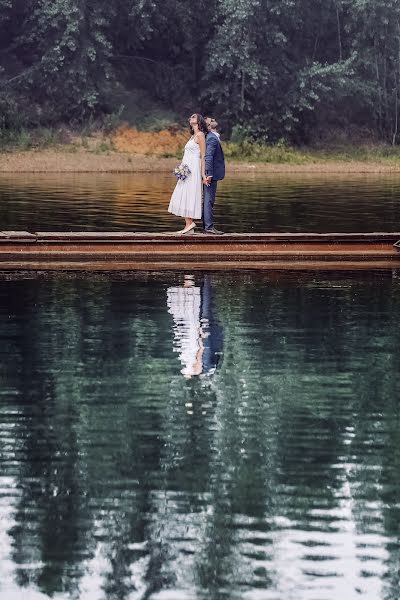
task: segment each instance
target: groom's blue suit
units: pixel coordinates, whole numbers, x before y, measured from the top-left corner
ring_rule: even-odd
[[[205,170],[207,176],[213,177],[209,186],[204,185],[204,198],[203,221],[205,230],[213,228],[214,224],[213,211],[218,181],[224,179],[225,175],[225,165],[224,154],[217,134],[209,132],[206,137]]]

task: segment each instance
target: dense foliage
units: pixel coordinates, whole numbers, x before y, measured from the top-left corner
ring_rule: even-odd
[[[184,0],[114,0],[0,0],[0,127],[5,128],[53,124],[63,121],[80,123],[89,117],[118,111],[118,91],[145,88],[157,100],[181,114],[193,109],[216,112],[236,137],[253,137],[270,141],[282,139],[304,143],[333,128],[364,130],[393,143],[399,142],[400,80],[400,3],[396,0],[207,0],[192,3]]]

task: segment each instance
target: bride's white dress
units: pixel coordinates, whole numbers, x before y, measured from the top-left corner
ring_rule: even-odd
[[[201,219],[202,213],[202,189],[201,166],[201,157],[199,145],[195,142],[193,136],[185,146],[184,154],[182,160],[182,164],[187,164],[191,172],[189,176],[184,180],[178,180],[170,201],[168,211],[178,216],[196,219]]]

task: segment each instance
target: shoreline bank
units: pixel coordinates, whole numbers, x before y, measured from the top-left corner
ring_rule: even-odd
[[[17,151],[0,153],[0,173],[170,173],[178,162],[178,158],[166,158],[117,152],[98,153],[85,150],[70,151],[66,150],[48,150]],[[400,161],[392,161],[323,160],[302,164],[285,163],[241,162],[227,159],[227,174],[276,174],[280,173],[341,174],[381,174],[400,174]]]

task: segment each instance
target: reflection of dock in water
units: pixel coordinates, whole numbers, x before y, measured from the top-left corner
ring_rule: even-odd
[[[43,232],[5,231],[0,233],[0,270],[6,271],[33,270],[82,270],[86,271],[141,270],[181,270],[186,268],[201,270],[231,270],[244,269],[267,270],[322,270],[395,269],[400,268],[400,252],[393,245],[400,237],[400,233],[260,233],[226,234],[221,236],[198,234],[184,236],[171,233],[87,232]]]

